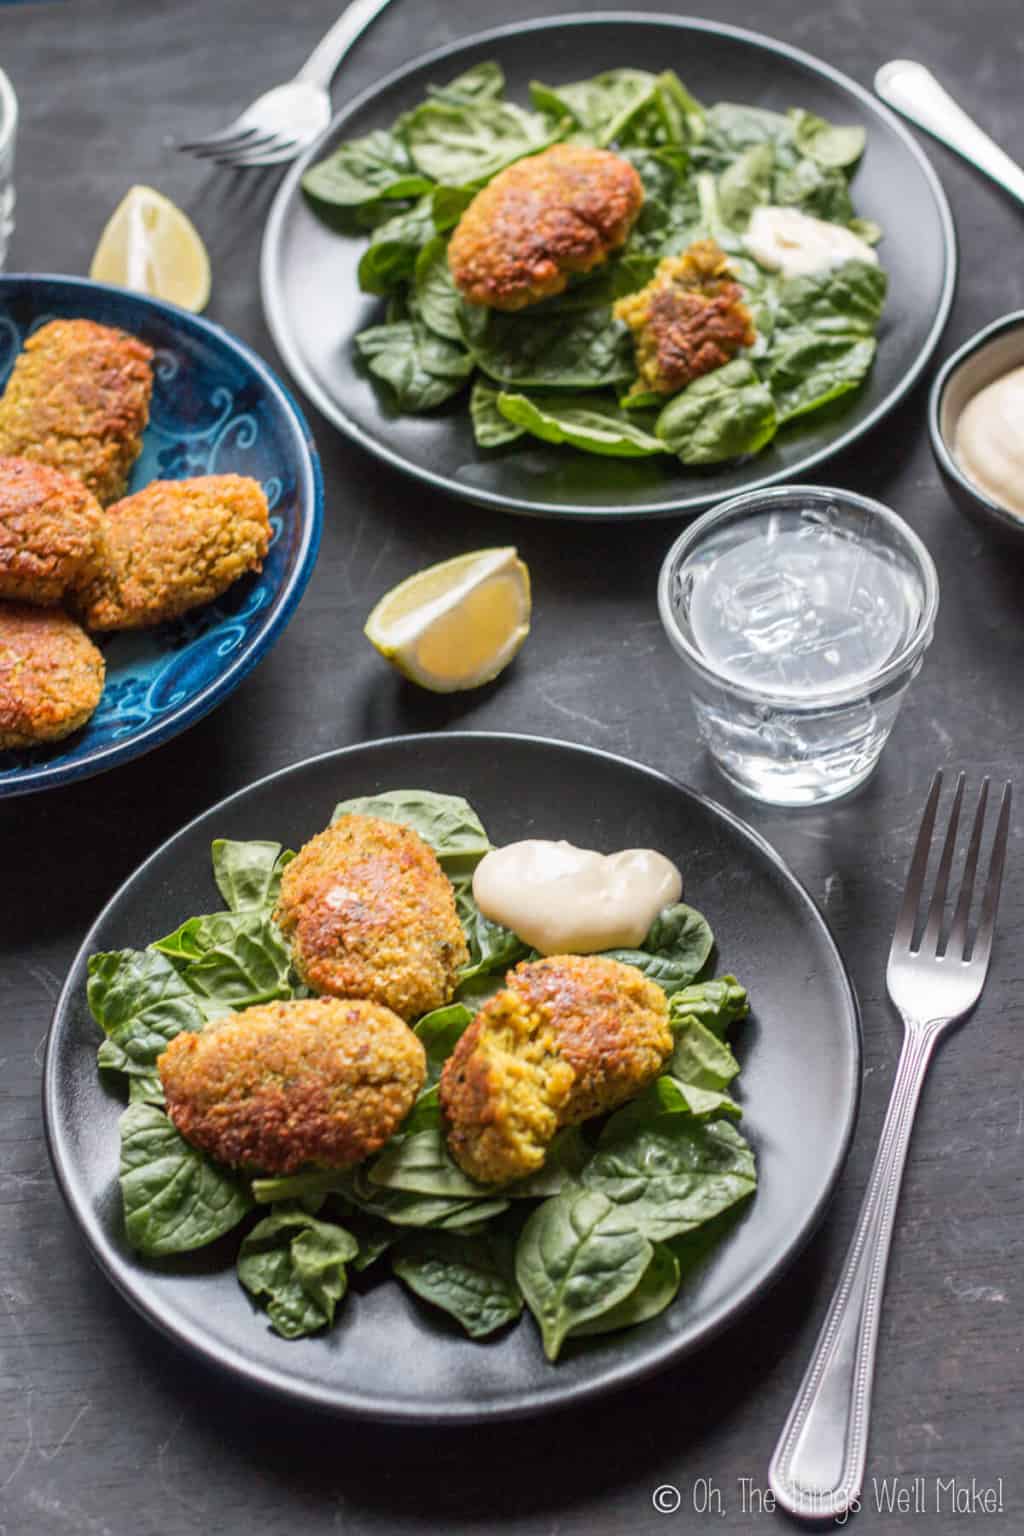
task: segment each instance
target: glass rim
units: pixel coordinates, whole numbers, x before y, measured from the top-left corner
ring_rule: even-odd
[[[17,129],[19,110],[17,95],[11,82],[4,69],[0,66],[0,152],[7,148]]]
[[[934,561],[920,536],[893,510],[873,498],[838,487],[796,484],[741,493],[715,506],[694,521],[675,540],[662,561],[658,584],[658,610],[665,633],[676,652],[706,679],[753,704],[771,704],[795,714],[858,701],[868,692],[877,691],[912,668],[931,642],[939,603],[939,581]],[[713,664],[683,633],[674,610],[670,589],[672,576],[709,533],[741,515],[757,510],[765,510],[798,499],[847,503],[876,517],[906,545],[924,585],[924,602],[917,628],[898,653],[878,669],[853,683],[797,697],[734,680]]]

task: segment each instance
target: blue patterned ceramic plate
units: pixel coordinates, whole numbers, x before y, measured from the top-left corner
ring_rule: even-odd
[[[46,788],[99,772],[148,751],[188,727],[225,698],[274,643],[292,615],[315,564],[321,531],[322,483],[318,458],[307,423],[289,393],[254,352],[216,325],[164,303],[80,278],[16,275],[0,276],[0,388],[5,382],[26,335],[54,317],[83,317],[124,328],[154,348],[154,384],[150,420],[129,489],[136,491],[153,480],[232,472],[257,477],[267,494],[275,536],[261,574],[243,577],[218,601],[152,630],[97,637],[107,663],[106,683],[98,710],[83,729],[51,747],[0,753],[0,798]]]

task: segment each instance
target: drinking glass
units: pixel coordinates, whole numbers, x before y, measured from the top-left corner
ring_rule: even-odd
[[[875,500],[830,487],[791,486],[739,495],[696,520],[669,550],[659,577],[659,612],[668,637],[685,664],[700,734],[720,771],[738,788],[762,800],[785,806],[828,802],[855,789],[873,771],[932,637],[938,602],[938,574],[923,542],[899,516]]]
[[[14,226],[14,159],[18,112],[17,97],[6,74],[0,68],[0,271],[5,267],[9,242]]]

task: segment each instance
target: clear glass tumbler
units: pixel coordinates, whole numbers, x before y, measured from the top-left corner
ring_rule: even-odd
[[[669,550],[659,577],[659,610],[668,638],[686,665],[700,734],[720,771],[738,788],[771,804],[810,805],[835,799],[862,784],[876,764],[932,636],[938,601],[938,578],[923,541],[894,512],[870,498],[828,487],[791,486],[740,495],[697,519]]]
[[[18,114],[17,97],[6,74],[0,68],[0,271],[5,267],[9,241],[14,228],[15,189],[14,184],[14,161]]]

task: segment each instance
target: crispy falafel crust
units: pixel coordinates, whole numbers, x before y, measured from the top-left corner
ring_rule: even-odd
[[[454,891],[432,851],[412,828],[373,817],[347,814],[307,842],[284,872],[276,917],[283,931],[292,937],[294,963],[304,981],[316,991],[340,996],[369,998],[387,1006],[404,1019],[412,1019],[451,1000],[459,968],[467,963],[468,951],[455,906]]]
[[[63,610],[41,608],[13,602],[0,602],[0,750],[28,746],[61,739],[84,724],[95,711],[102,693],[105,671],[104,658],[82,630]]]
[[[0,457],[0,598],[49,606],[60,605],[66,592],[94,574],[101,548],[101,510],[95,498],[81,482],[48,466],[20,457]]]
[[[574,145],[558,145],[508,166],[477,194],[463,214],[449,244],[448,259],[454,283],[470,303],[512,311],[563,291],[571,274],[588,272],[624,244],[644,202],[643,184],[631,163],[610,151]]]
[[[86,627],[96,630],[138,629],[164,622],[218,597],[246,572],[260,570],[272,536],[266,498],[258,482],[248,477],[230,474],[173,481],[156,481],[107,509],[103,519],[106,564],[75,601]]]
[[[393,1012],[372,1002],[323,998],[263,1004],[212,1022],[201,1033],[183,1032],[175,1037],[157,1062],[167,1101],[168,1115],[184,1138],[220,1162],[274,1174],[288,1174],[308,1165],[329,1169],[347,1167],[378,1151],[400,1125],[421,1089],[425,1076],[425,1054],[421,1042]]]
[[[43,463],[81,480],[103,506],[124,494],[130,469],[140,453],[152,389],[151,348],[129,333],[85,319],[65,319],[48,322],[27,339],[0,401],[0,454],[21,456]]]
[[[713,240],[703,240],[695,243],[681,255],[662,259],[652,280],[642,289],[619,300],[614,307],[615,316],[626,323],[633,333],[638,371],[637,389],[667,394],[677,392],[698,377],[727,364],[742,346],[751,346],[757,338],[752,317],[743,300],[743,291],[732,275],[728,257]]]
[[[447,1123],[449,1149],[465,1173],[483,1182],[503,1182],[528,1175],[542,1165],[549,1144],[558,1129],[608,1111],[630,1099],[657,1075],[673,1049],[665,993],[633,967],[605,957],[568,955],[521,963],[506,976],[507,987],[488,1001],[459,1040],[440,1077],[440,1101]]]

